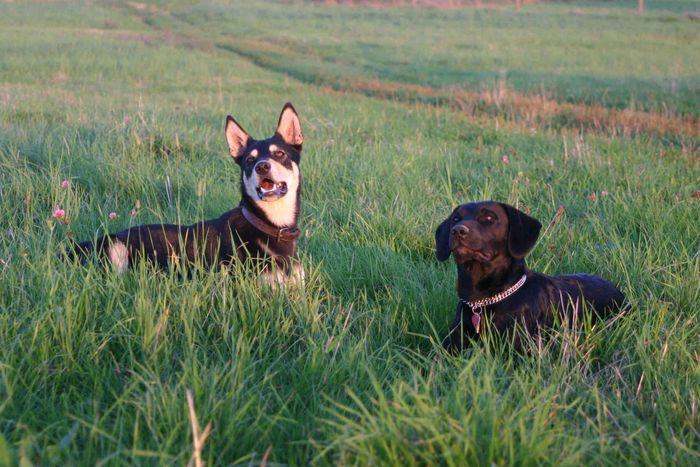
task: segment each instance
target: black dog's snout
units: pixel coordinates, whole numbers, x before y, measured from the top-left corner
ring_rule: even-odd
[[[261,175],[266,174],[270,171],[271,167],[270,163],[266,161],[261,161],[255,165],[255,172]]]
[[[451,229],[451,232],[453,236],[465,237],[469,232],[470,231],[468,227],[464,225],[461,224],[456,226]]]

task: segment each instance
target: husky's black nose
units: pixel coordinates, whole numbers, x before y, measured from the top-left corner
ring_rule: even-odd
[[[261,161],[255,165],[255,172],[261,175],[266,174],[270,171],[271,167],[270,163],[266,161]]]

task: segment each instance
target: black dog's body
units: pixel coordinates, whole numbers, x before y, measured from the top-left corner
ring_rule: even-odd
[[[622,306],[625,296],[611,283],[597,276],[585,274],[577,274],[552,277],[528,270],[524,258],[535,244],[541,227],[539,222],[510,206],[492,201],[460,205],[436,232],[437,259],[445,260],[453,253],[458,267],[457,289],[460,301],[450,332],[442,344],[449,350],[461,350],[485,328],[487,320],[489,329],[512,339],[515,347],[520,348],[519,336],[514,333],[517,324],[530,335],[535,335],[540,328],[553,326],[557,312],[560,318],[571,323],[584,320],[583,309],[591,311],[591,321]],[[515,291],[495,303],[472,308],[471,304],[507,293],[510,289]],[[520,288],[514,288],[524,274],[526,279]]]
[[[298,167],[303,139],[298,117],[290,103],[283,108],[275,135],[265,140],[255,141],[231,117],[227,117],[226,136],[230,154],[241,169],[241,201],[239,206],[217,218],[189,225],[158,224],[137,226],[102,237],[95,242],[84,242],[77,245],[75,251],[83,259],[94,250],[101,256],[106,257],[120,273],[136,262],[145,259],[163,268],[182,262],[202,262],[205,266],[226,265],[235,260],[249,260],[264,261],[263,270],[275,282],[285,281],[292,273],[300,273],[296,260],[296,240],[299,235],[297,224],[300,207],[300,186],[301,178]]]

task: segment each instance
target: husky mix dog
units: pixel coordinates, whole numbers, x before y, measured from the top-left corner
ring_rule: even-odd
[[[275,134],[267,139],[255,140],[229,115],[226,119],[225,134],[230,155],[240,168],[241,199],[239,206],[214,219],[187,225],[159,224],[135,226],[119,232],[106,235],[93,242],[87,241],[76,245],[73,254],[83,260],[94,252],[108,260],[120,275],[137,261],[148,260],[162,268],[184,261],[190,262],[201,261],[207,266],[251,259],[258,262],[267,280],[272,283],[282,283],[291,278],[302,279],[303,274],[298,264],[296,246],[300,231],[297,224],[300,211],[301,174],[299,168],[303,139],[299,117],[291,104],[287,103],[282,109]]]

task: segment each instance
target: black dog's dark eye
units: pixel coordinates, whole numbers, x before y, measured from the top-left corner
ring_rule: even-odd
[[[246,160],[247,163],[251,163],[255,161],[255,157],[251,156],[249,156]]]
[[[493,223],[496,219],[494,215],[490,214],[486,214],[482,216],[481,215],[480,222],[484,223],[489,224]]]
[[[456,223],[461,221],[459,220],[461,220],[459,216],[454,216],[452,219],[453,222]]]

